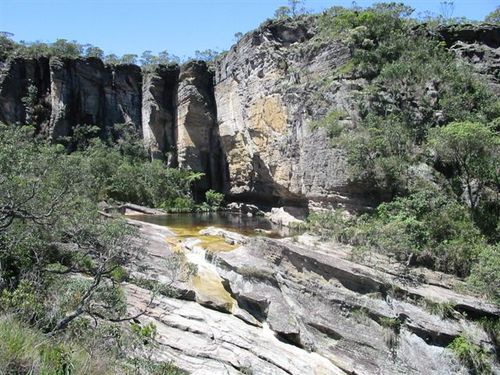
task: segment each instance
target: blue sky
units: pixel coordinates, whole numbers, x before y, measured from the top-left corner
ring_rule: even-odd
[[[195,50],[212,49],[225,50],[233,44],[235,32],[246,32],[256,27],[267,18],[272,17],[275,9],[281,5],[286,5],[288,0],[0,0],[0,30],[14,33],[14,39],[18,40],[50,42],[60,38],[91,44],[101,47],[105,52],[118,54],[133,53],[140,55],[144,50],[150,50],[156,53],[163,50],[179,56],[192,56]],[[456,0],[453,15],[480,20],[500,4],[500,0]],[[351,6],[352,0],[306,0],[305,4],[308,9],[318,11],[334,5]],[[405,1],[405,3],[417,9],[416,13],[427,10],[440,14],[440,0],[434,0]],[[357,0],[359,6],[369,6],[373,1]]]

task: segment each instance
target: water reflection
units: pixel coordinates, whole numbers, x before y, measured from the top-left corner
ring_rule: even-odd
[[[194,234],[203,229],[210,226],[214,226],[249,236],[262,235],[275,238],[285,237],[300,234],[300,230],[279,226],[272,223],[264,217],[260,216],[247,216],[238,214],[221,212],[206,213],[183,213],[163,215],[126,215],[132,219],[169,227],[179,234],[186,232]]]

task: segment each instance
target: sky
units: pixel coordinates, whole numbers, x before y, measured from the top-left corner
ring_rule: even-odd
[[[6,31],[14,34],[14,40],[52,42],[58,39],[75,40],[83,44],[90,43],[103,49],[107,54],[112,53],[119,55],[130,53],[141,55],[143,51],[150,50],[155,53],[166,50],[170,53],[182,57],[193,56],[196,50],[213,49],[221,51],[229,48],[235,42],[234,33],[239,32],[246,32],[255,28],[265,20],[272,17],[277,7],[287,4],[287,0],[0,0],[0,31]],[[500,4],[500,0],[454,0],[453,16],[458,17],[464,16],[470,19],[481,20]],[[410,0],[404,2],[416,9],[416,13],[430,11],[440,15],[441,9],[440,0]],[[305,0],[305,8],[316,12],[335,5],[348,6],[352,5],[352,0]],[[364,7],[371,5],[374,1],[358,0],[357,4]]]

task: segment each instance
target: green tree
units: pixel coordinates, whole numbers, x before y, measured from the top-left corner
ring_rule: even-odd
[[[431,132],[429,143],[437,153],[438,157],[445,163],[452,165],[455,169],[458,177],[465,189],[467,200],[467,204],[474,210],[478,203],[485,186],[489,184],[494,184],[498,183],[498,165],[499,157],[500,137],[489,127],[483,124],[475,122],[455,122],[446,126],[435,129]]]
[[[102,59],[104,58],[104,52],[101,48],[94,46],[90,45],[86,45],[85,48],[85,56],[88,57],[92,57]]]
[[[120,63],[125,64],[136,64],[137,62],[137,58],[138,56],[134,54],[126,54],[122,56],[120,60]]]
[[[195,51],[195,59],[204,61],[209,62],[213,61],[220,53],[220,52],[211,49],[208,49],[204,50],[199,50]]]
[[[291,17],[291,11],[289,7],[287,6],[281,6],[277,8],[274,14],[274,17],[277,19],[283,19]]]
[[[495,10],[488,14],[485,18],[485,22],[494,23],[500,23],[500,6],[495,9]]]

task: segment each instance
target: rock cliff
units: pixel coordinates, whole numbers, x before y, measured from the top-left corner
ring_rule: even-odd
[[[134,65],[106,65],[96,58],[62,59],[57,58],[15,59],[0,63],[0,121],[10,124],[35,123],[42,132],[54,138],[69,136],[77,124],[92,124],[100,127],[103,137],[108,136],[110,128],[117,123],[131,123],[141,132],[154,157],[164,159],[171,166],[178,166],[204,173],[206,177],[195,187],[198,195],[211,188],[223,191],[235,200],[252,201],[275,206],[284,205],[306,206],[314,202],[356,208],[368,205],[373,200],[362,186],[355,186],[347,180],[345,157],[342,151],[332,147],[323,129],[315,129],[310,124],[333,109],[344,114],[342,121],[348,126],[357,115],[353,98],[367,84],[364,79],[337,74],[350,60],[350,50],[341,42],[323,42],[313,36],[317,33],[314,18],[299,22],[269,21],[245,36],[209,68],[204,62],[190,62],[182,66],[161,66],[145,71]],[[499,90],[499,27],[492,25],[441,28],[437,33],[457,55],[472,64],[491,84],[495,90]]]

